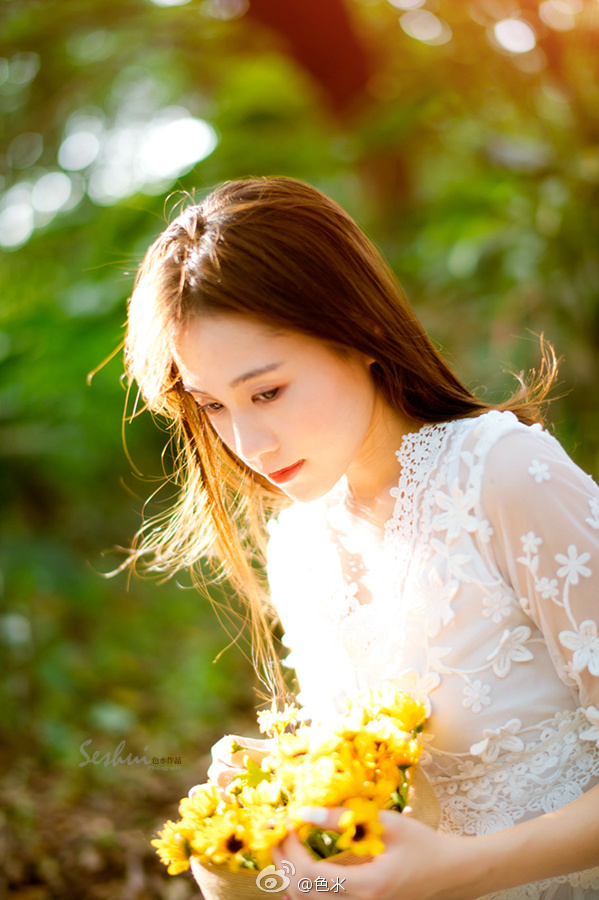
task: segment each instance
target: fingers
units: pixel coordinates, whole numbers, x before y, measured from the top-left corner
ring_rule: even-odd
[[[346,810],[340,807],[331,809],[324,807],[315,807],[306,806],[299,808],[296,812],[296,818],[306,823],[309,823],[323,828],[336,829],[338,825],[340,817]]]
[[[201,789],[207,787],[209,783],[204,783],[200,784],[197,784],[191,787],[188,792],[188,798],[192,798],[195,793]]]
[[[285,889],[288,900],[300,900],[307,894],[316,896],[313,891],[329,890],[322,885],[339,883],[343,885],[347,878],[346,868],[335,863],[334,856],[328,860],[316,860],[301,842],[296,832],[292,830],[280,845],[272,848],[272,855],[276,868],[286,873],[290,882]],[[301,809],[301,819],[324,828],[335,829],[344,810],[307,807]],[[362,874],[359,886],[366,881]],[[352,871],[352,882],[356,880],[354,871]],[[343,892],[348,888],[341,886]]]
[[[228,766],[220,762],[216,762],[211,765],[207,772],[209,782],[216,785],[220,788],[226,788],[237,775],[244,773],[247,769],[233,766]]]
[[[221,788],[226,788],[236,776],[246,771],[248,758],[259,765],[262,760],[268,753],[272,744],[271,740],[254,739],[235,735],[227,735],[214,744],[211,750],[212,762],[207,773],[209,781]]]
[[[213,763],[219,762],[231,766],[240,768],[245,767],[245,758],[248,757],[259,764],[269,751],[272,742],[268,740],[253,739],[235,735],[227,735],[214,744],[211,750]]]

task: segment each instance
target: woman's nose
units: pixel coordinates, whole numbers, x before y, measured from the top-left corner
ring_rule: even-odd
[[[278,439],[271,429],[253,422],[238,422],[233,425],[234,439],[234,452],[246,463],[251,466],[256,466],[264,456],[272,453],[278,449]]]

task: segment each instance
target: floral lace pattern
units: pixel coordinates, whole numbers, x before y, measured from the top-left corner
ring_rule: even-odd
[[[384,564],[365,558],[345,572],[331,530],[332,513],[340,502],[336,493],[317,503],[296,505],[284,513],[272,531],[269,570],[274,603],[283,622],[301,688],[300,699],[317,718],[342,707],[344,697],[387,678],[408,678],[431,702],[429,772],[443,808],[442,828],[456,833],[485,834],[556,809],[599,782],[599,650],[597,585],[599,550],[599,489],[567,456],[558,443],[538,426],[524,426],[510,413],[491,412],[477,418],[429,426],[406,436],[397,454],[401,471],[395,496],[395,512],[385,527]],[[597,896],[599,869],[502,892],[499,896],[512,899],[575,900]],[[359,603],[362,577],[368,578],[369,564],[380,568],[370,604]]]

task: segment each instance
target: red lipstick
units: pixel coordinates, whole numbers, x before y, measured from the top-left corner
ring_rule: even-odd
[[[268,474],[267,477],[272,481],[279,484],[285,483],[293,479],[299,472],[303,465],[304,460],[302,459],[291,466]]]

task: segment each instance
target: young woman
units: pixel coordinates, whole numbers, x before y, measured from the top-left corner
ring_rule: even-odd
[[[424,332],[392,274],[351,218],[322,193],[292,179],[266,178],[229,183],[181,214],[153,244],[140,270],[130,305],[126,351],[128,367],[150,409],[169,418],[178,438],[181,497],[171,517],[143,531],[137,554],[164,571],[216,556],[250,604],[264,667],[273,656],[269,627],[270,613],[251,564],[251,548],[261,549],[271,517],[268,569],[273,609],[283,625],[307,714],[320,719],[342,708],[345,697],[390,678],[427,698],[431,708],[429,777],[441,802],[442,822],[437,832],[397,814],[383,814],[387,851],[366,865],[346,870],[345,895],[353,900],[494,897],[581,900],[599,896],[599,490],[539,424],[539,407],[556,372],[550,353],[536,383],[496,409],[474,397],[452,373]],[[314,863],[292,834],[279,854],[297,867],[288,897],[303,897],[298,878],[337,877],[335,863]],[[218,751],[213,773],[225,783],[236,763]],[[313,820],[334,825],[339,812],[314,809]]]

